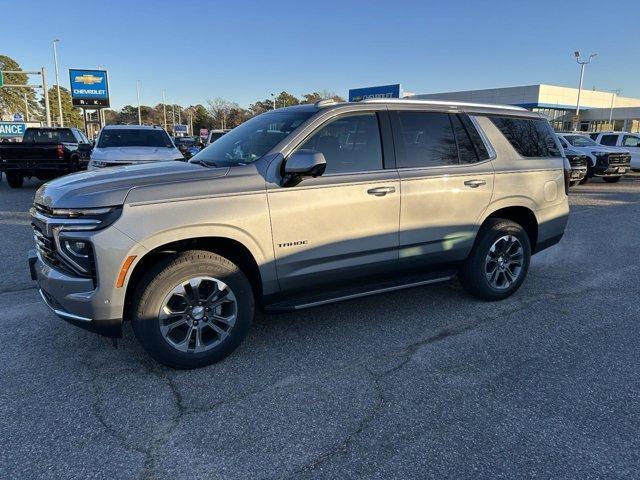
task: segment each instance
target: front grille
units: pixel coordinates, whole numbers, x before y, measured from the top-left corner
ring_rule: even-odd
[[[621,153],[610,153],[608,156],[608,163],[611,165],[625,165],[630,163],[630,159],[631,159],[629,154]]]

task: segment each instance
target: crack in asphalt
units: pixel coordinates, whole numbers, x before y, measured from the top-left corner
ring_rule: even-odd
[[[599,276],[596,283],[591,282],[581,288],[560,292],[542,294],[533,299],[518,299],[515,305],[500,308],[495,313],[475,317],[452,328],[444,328],[434,334],[410,344],[399,350],[392,351],[377,358],[369,357],[345,368],[332,370],[329,374],[318,376],[328,378],[346,371],[361,368],[371,377],[376,394],[373,404],[361,418],[354,429],[347,434],[339,444],[313,458],[308,462],[292,472],[293,477],[312,471],[336,457],[347,453],[358,436],[362,435],[385,407],[384,388],[383,382],[384,378],[402,369],[414,359],[418,351],[425,346],[464,334],[499,319],[522,311],[537,303],[555,300],[570,295],[580,295],[596,289],[611,276],[619,277],[631,271],[640,269],[638,264]],[[150,480],[157,478],[156,464],[160,449],[169,439],[184,417],[193,414],[210,412],[224,405],[235,403],[275,388],[284,387],[277,382],[272,383],[237,396],[219,401],[201,408],[190,408],[185,404],[183,396],[170,371],[149,361],[142,364],[148,374],[162,381],[170,389],[176,409],[176,414],[169,419],[165,428],[151,438],[147,448],[133,444],[123,433],[110,425],[100,408],[101,398],[103,393],[98,381],[98,376],[94,366],[85,363],[90,372],[94,401],[91,406],[95,417],[109,435],[118,441],[124,448],[145,455],[144,468],[141,479]],[[369,365],[372,360],[397,359],[403,359],[389,368],[376,373]],[[126,369],[127,372],[138,372],[138,369]]]

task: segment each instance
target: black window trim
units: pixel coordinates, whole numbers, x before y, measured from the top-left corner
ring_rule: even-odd
[[[415,170],[430,170],[448,168],[467,168],[471,166],[480,165],[493,161],[497,158],[496,152],[485,133],[477,121],[473,114],[457,111],[456,112],[437,110],[416,109],[395,109],[389,112],[390,117],[395,149],[396,169],[404,171]],[[401,127],[398,112],[440,113],[448,115],[455,140],[455,134],[450,116],[456,114],[461,115],[465,115],[469,118],[481,137],[490,158],[484,160],[471,163],[448,164],[427,166],[411,166],[403,167],[398,165],[397,157],[404,157],[403,146],[398,135],[401,135]],[[458,159],[460,159],[459,152],[456,138],[456,148],[458,152]]]
[[[510,146],[519,157],[524,160],[535,159],[549,159],[562,158],[564,155],[564,149],[561,144],[557,134],[551,125],[548,126],[551,128],[552,137],[560,148],[560,155],[556,156],[525,156],[520,153],[504,134],[498,126],[492,121],[491,117],[506,118],[535,121],[536,120],[546,120],[549,124],[549,121],[542,117],[538,117],[522,116],[510,114],[497,113],[495,114],[488,114],[486,117],[500,133],[505,139]],[[565,138],[565,140],[570,147],[574,146]]]

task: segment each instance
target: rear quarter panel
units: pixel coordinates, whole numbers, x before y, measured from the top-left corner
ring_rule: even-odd
[[[476,118],[496,151],[496,157],[493,161],[495,175],[493,196],[485,215],[485,219],[498,210],[509,207],[522,206],[533,211],[538,222],[538,243],[564,233],[569,211],[568,199],[564,185],[564,161],[563,157],[543,158],[525,158],[519,155],[490,119],[483,117]]]

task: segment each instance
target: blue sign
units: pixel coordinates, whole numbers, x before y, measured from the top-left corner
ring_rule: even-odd
[[[16,122],[22,122],[24,121],[24,117],[22,113],[15,113],[13,116],[13,121]]]
[[[185,133],[185,135],[188,131],[188,126],[183,124],[175,124],[174,127],[174,133]]]
[[[103,70],[89,70],[69,69],[72,102],[74,106],[89,108],[109,107],[109,97],[107,72]]]
[[[10,137],[23,137],[26,129],[26,124],[17,122],[0,122],[0,136],[5,138]]]
[[[391,84],[393,85],[388,85],[368,87],[353,89],[349,89],[349,102],[356,102],[372,98],[400,98],[401,90],[400,84]]]

